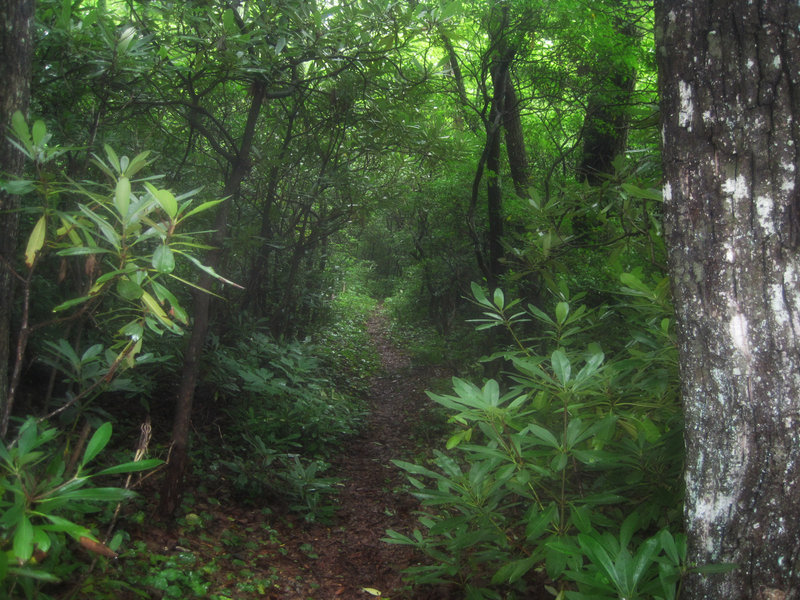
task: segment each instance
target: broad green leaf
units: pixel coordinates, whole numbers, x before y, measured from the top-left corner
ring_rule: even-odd
[[[513,583],[518,580],[529,571],[540,560],[538,556],[532,555],[524,558],[509,562],[504,565],[496,572],[492,578],[492,583],[498,584],[505,583]]]
[[[622,283],[633,291],[638,292],[638,293],[647,297],[654,298],[655,296],[654,292],[646,285],[639,280],[636,276],[631,273],[621,273],[620,278]]]
[[[30,180],[16,179],[14,180],[0,180],[0,189],[11,195],[23,195],[31,192],[35,190],[34,182]]]
[[[556,307],[555,313],[557,322],[559,325],[563,325],[565,322],[569,313],[569,304],[566,302],[559,302]]]
[[[570,362],[564,351],[559,349],[552,353],[551,358],[551,363],[554,373],[561,384],[565,385],[570,381],[571,367]]]
[[[144,151],[132,159],[123,173],[127,178],[133,177],[136,173],[149,164],[146,157],[150,154],[150,151]]]
[[[116,173],[121,173],[121,171],[119,159],[115,151],[108,144],[104,144],[104,148],[109,161],[111,165],[118,172]]]
[[[675,566],[680,565],[681,561],[675,541],[670,531],[666,529],[662,529],[657,536],[662,548],[669,559]]]
[[[67,519],[50,513],[45,513],[44,517],[50,521],[51,525],[43,525],[42,528],[48,531],[62,532],[73,537],[76,541],[83,537],[94,538],[93,534],[86,528]]]
[[[621,187],[629,196],[640,199],[662,201],[662,194],[660,190],[650,188],[648,189],[644,189],[630,183],[622,183]]]
[[[632,589],[636,587],[647,569],[653,561],[653,556],[658,552],[658,542],[656,538],[650,538],[640,546],[633,560],[633,567],[631,576],[632,582]]]
[[[175,260],[173,252],[167,244],[162,244],[157,247],[152,257],[152,266],[160,273],[171,273],[175,267]]]
[[[117,282],[117,291],[122,298],[129,301],[134,301],[139,299],[143,295],[144,291],[140,285],[127,277],[121,277]]]
[[[14,555],[20,563],[24,563],[31,559],[33,552],[33,538],[34,536],[33,527],[27,515],[23,514],[17,525],[13,538],[12,549]]]
[[[533,436],[547,445],[555,449],[561,449],[557,439],[553,433],[543,427],[532,423],[525,428],[523,432],[527,431]]]
[[[527,542],[532,542],[540,537],[547,529],[552,524],[558,520],[559,513],[556,505],[553,501],[543,511],[535,511],[535,509],[531,509],[531,514],[527,519],[525,533]]]
[[[583,505],[579,506],[573,506],[570,519],[580,533],[588,533],[592,530],[591,517],[591,512],[588,506]]]
[[[33,143],[31,138],[31,134],[24,116],[21,111],[17,110],[12,116],[12,129],[19,140],[24,146],[28,152],[33,152]]]
[[[105,422],[95,432],[87,444],[81,464],[82,466],[88,464],[109,442],[112,432],[112,427],[110,422]]]
[[[38,120],[34,122],[31,131],[32,138],[34,146],[41,146],[44,141],[46,141],[47,133],[46,126],[43,120]]]
[[[121,217],[125,218],[128,212],[131,194],[131,183],[129,178],[125,176],[121,176],[117,182],[114,199],[115,206]]]
[[[37,222],[28,240],[28,241],[25,253],[25,263],[30,268],[32,267],[37,253],[42,249],[46,236],[46,216],[42,215]]]
[[[502,289],[496,288],[493,295],[494,304],[500,309],[503,309],[505,305],[504,296]]]
[[[579,543],[593,563],[602,568],[605,573],[615,584],[619,589],[621,582],[617,572],[615,566],[607,552],[599,542],[589,534],[578,534]]]
[[[233,10],[229,8],[224,11],[222,16],[223,24],[225,31],[228,35],[234,35],[239,32],[237,27],[236,27]]]
[[[474,282],[471,282],[471,289],[473,296],[477,302],[483,306],[492,307],[492,305],[487,298],[485,293],[481,286]]]
[[[156,315],[160,320],[169,322],[167,315],[163,309],[157,301],[147,292],[143,291],[141,298],[145,306],[148,310]]]
[[[483,398],[490,406],[495,407],[499,406],[500,392],[499,386],[496,380],[490,378],[483,387],[482,394]]]
[[[442,22],[443,21],[447,20],[459,13],[461,9],[461,5],[460,0],[454,0],[447,3],[442,6],[439,18]]]
[[[185,310],[180,305],[177,299],[172,292],[164,286],[156,281],[151,281],[150,284],[158,299],[162,304],[167,300],[170,304],[171,310],[170,315],[182,323],[188,324],[188,316]]]
[[[158,189],[147,181],[145,185],[155,199],[170,219],[173,219],[177,213],[177,202],[173,194],[168,190],[162,189]]]

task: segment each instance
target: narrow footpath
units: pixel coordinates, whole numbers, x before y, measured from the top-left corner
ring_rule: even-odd
[[[387,528],[407,532],[418,524],[415,512],[419,507],[415,499],[400,489],[405,481],[404,474],[390,462],[397,458],[412,460],[414,450],[413,435],[431,402],[424,393],[432,378],[444,375],[435,369],[413,369],[408,357],[392,344],[388,335],[388,318],[378,309],[368,322],[368,331],[381,357],[382,373],[372,379],[368,405],[369,414],[362,433],[345,443],[338,458],[333,461],[333,473],[344,480],[335,521],[330,525],[298,526],[292,541],[287,543],[288,556],[295,556],[303,575],[294,580],[294,591],[284,588],[281,594],[269,597],[296,600],[357,600],[381,597],[397,600],[442,600],[444,590],[418,590],[414,593],[404,591],[401,570],[423,559],[413,548],[382,543]]]

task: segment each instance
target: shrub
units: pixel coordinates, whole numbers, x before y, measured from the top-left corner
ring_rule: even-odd
[[[509,598],[523,595],[533,573],[542,570],[555,594],[569,598],[643,597],[644,593],[670,598],[680,571],[680,553],[674,550],[682,542],[668,531],[680,521],[681,424],[677,396],[677,368],[665,285],[652,289],[629,274],[625,292],[631,300],[621,305],[614,318],[627,320],[629,335],[606,351],[593,338],[598,323],[611,321],[614,312],[604,307],[591,310],[563,295],[550,315],[532,305],[523,308],[518,300],[507,302],[499,289],[490,297],[473,285],[475,300],[484,312],[478,329],[504,327],[516,346],[494,354],[510,368],[501,382],[491,378],[479,386],[462,379],[453,379],[453,394],[428,394],[447,409],[458,428],[428,466],[396,461],[406,471],[414,493],[425,508],[420,527],[408,535],[390,530],[385,541],[416,546],[430,556],[431,563],[410,568],[408,574],[415,583],[456,583],[465,587],[468,598]],[[548,351],[533,352],[533,345]]]

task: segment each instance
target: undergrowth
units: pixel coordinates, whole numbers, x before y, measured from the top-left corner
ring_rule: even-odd
[[[419,527],[410,532],[388,531],[386,542],[413,546],[429,556],[430,562],[408,569],[407,576],[416,584],[450,584],[462,587],[467,600],[526,598],[543,584],[558,599],[675,598],[685,566],[685,543],[680,531],[681,501],[680,473],[682,452],[676,354],[666,279],[649,286],[632,275],[625,275],[621,299],[615,307],[588,308],[561,286],[552,313],[516,300],[507,301],[499,288],[491,297],[474,285],[475,302],[483,312],[477,329],[502,329],[510,345],[486,358],[504,365],[502,375],[476,384],[455,377],[451,393],[429,395],[449,412],[456,431],[430,459],[421,463],[396,461],[407,473],[412,492],[423,504]],[[617,336],[601,338],[599,332],[613,323]]]

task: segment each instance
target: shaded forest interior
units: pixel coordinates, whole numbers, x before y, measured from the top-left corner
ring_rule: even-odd
[[[674,598],[685,568],[680,472],[683,461],[676,341],[661,227],[661,174],[652,4],[644,1],[463,0],[451,2],[38,0],[0,10],[15,36],[0,108],[9,139],[2,149],[3,277],[0,281],[1,390],[0,581],[10,598],[513,598]]]

